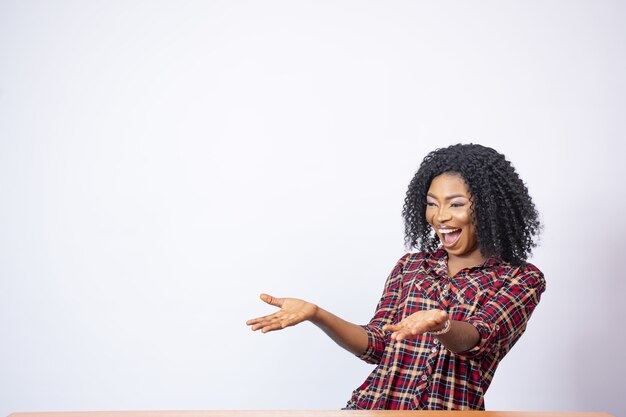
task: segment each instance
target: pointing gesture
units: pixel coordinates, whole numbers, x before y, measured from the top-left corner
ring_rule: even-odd
[[[318,310],[318,306],[300,299],[292,298],[276,298],[266,294],[260,294],[261,300],[273,306],[281,308],[273,314],[249,320],[245,323],[250,326],[253,331],[259,330],[263,333],[276,330],[280,330],[295,325],[312,318]]]

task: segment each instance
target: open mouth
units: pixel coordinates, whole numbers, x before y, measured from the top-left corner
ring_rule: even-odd
[[[442,243],[446,246],[450,246],[457,242],[462,232],[463,231],[460,228],[456,229],[439,229],[439,233],[442,239]]]

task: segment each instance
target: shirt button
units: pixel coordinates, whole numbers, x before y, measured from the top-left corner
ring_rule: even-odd
[[[432,347],[431,350],[432,353],[434,353],[438,351],[438,348],[436,347]]]
[[[437,339],[434,339],[434,344],[437,345],[441,342]]]
[[[448,295],[448,290],[446,289],[445,288],[442,292],[442,294],[444,297]]]
[[[424,382],[426,382],[428,380],[428,376],[424,374],[424,375],[421,376],[421,380]]]

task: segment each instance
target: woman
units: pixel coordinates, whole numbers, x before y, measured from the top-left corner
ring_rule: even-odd
[[[253,330],[274,331],[308,320],[318,326],[338,344],[362,359],[377,366],[362,385],[355,390],[347,405],[348,409],[484,409],[484,394],[489,386],[499,362],[521,336],[545,286],[543,274],[527,261],[540,226],[537,212],[524,184],[506,158],[494,150],[480,145],[470,144],[438,149],[426,156],[409,186],[403,210],[407,245],[421,252],[403,255],[389,276],[373,319],[365,326],[350,323],[311,303],[294,298],[275,298],[262,293],[261,300],[281,309],[276,313],[246,322]]]

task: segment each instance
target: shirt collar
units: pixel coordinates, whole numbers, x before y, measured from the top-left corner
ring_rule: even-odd
[[[434,253],[434,257],[430,263],[430,266],[435,273],[439,275],[443,275],[445,271],[447,274],[447,265],[448,255],[446,251],[443,247],[439,247]],[[467,268],[463,269],[473,270],[486,269],[494,267],[500,265],[503,261],[496,257],[490,257],[485,260],[482,264]]]

